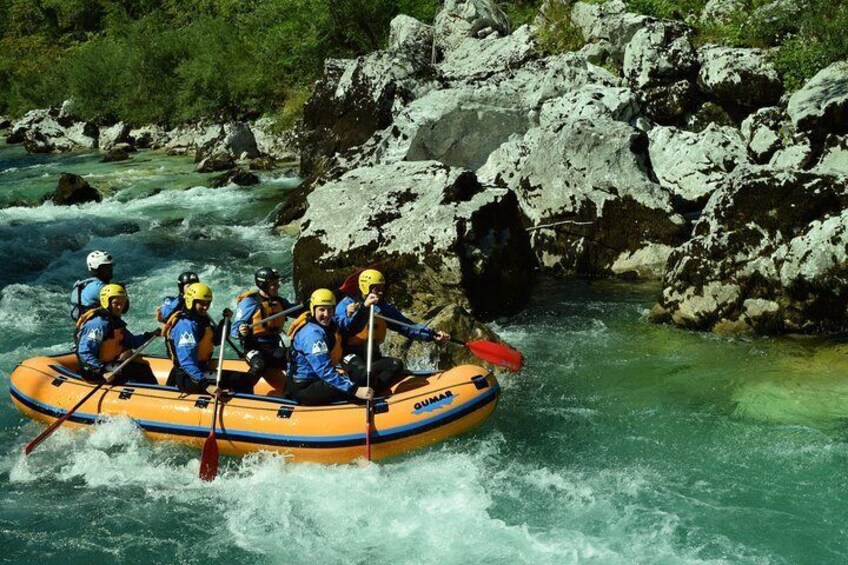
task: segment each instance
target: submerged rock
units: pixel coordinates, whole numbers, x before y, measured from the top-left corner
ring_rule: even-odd
[[[45,201],[49,200],[58,205],[69,205],[82,204],[90,202],[101,202],[102,198],[99,192],[84,179],[78,175],[67,173],[62,173],[55,191],[45,196]]]
[[[223,174],[212,177],[211,182],[211,187],[218,188],[226,186],[230,184],[235,184],[239,186],[252,186],[260,183],[259,177],[255,174],[237,167]]]
[[[130,159],[129,152],[124,148],[120,147],[116,147],[106,152],[101,160],[103,163],[110,162],[116,162],[128,160]]]

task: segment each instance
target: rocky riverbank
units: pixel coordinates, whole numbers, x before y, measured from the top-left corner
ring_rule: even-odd
[[[681,23],[629,13],[624,2],[575,3],[569,18],[586,43],[579,51],[548,55],[538,45],[537,34],[559,2],[548,1],[535,25],[511,30],[506,17],[489,0],[447,0],[432,27],[404,15],[394,19],[388,48],[352,60],[330,60],[305,109],[298,140],[301,172],[308,179],[280,212],[277,224],[297,227],[300,235],[294,247],[294,284],[301,294],[316,285],[337,285],[355,268],[377,263],[388,271],[397,300],[417,318],[462,335],[489,332],[478,322],[522,309],[536,272],[662,280],[663,289],[651,319],[694,329],[741,332],[830,332],[847,330],[848,178],[848,60],[827,67],[796,92],[785,92],[767,51],[696,43],[691,29]],[[119,124],[95,132],[57,109],[12,124],[10,138],[34,150],[63,150],[67,144],[104,148],[125,144],[197,152],[198,161],[215,156],[260,158],[285,154],[258,124],[199,125],[169,132],[154,128],[132,130]],[[710,2],[702,18],[721,18],[721,12]]]
[[[623,2],[574,5],[570,17],[587,44],[577,52],[545,56],[538,47],[536,28],[525,26],[513,31],[494,4],[484,0],[448,1],[432,27],[404,16],[393,20],[389,48],[352,60],[330,60],[304,115],[302,169],[311,178],[280,214],[280,224],[302,219],[303,231],[295,249],[296,280],[312,280],[316,267],[334,281],[355,266],[377,261],[391,266],[397,281],[422,280],[427,269],[452,289],[421,289],[414,295],[442,296],[482,319],[518,309],[532,272],[662,279],[664,289],[651,318],[689,328],[723,331],[822,332],[846,330],[848,291],[846,277],[845,203],[848,168],[848,61],[827,67],[796,93],[785,92],[765,50],[694,44],[692,30],[681,23],[628,13]],[[472,209],[489,220],[468,223]],[[703,17],[720,17],[710,5]]]

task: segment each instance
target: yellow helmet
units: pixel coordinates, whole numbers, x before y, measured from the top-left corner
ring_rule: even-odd
[[[372,269],[365,269],[359,276],[359,287],[363,296],[370,293],[371,286],[380,284],[381,285],[385,285],[386,283],[384,275],[379,271]]]
[[[315,313],[315,307],[320,306],[327,306],[334,307],[336,304],[336,298],[334,294],[331,290],[324,288],[320,288],[313,292],[310,297],[310,312],[314,317]]]
[[[186,306],[189,310],[193,309],[195,299],[196,300],[211,302],[213,299],[213,294],[212,290],[208,285],[201,283],[193,283],[187,287],[184,293],[184,298]]]
[[[101,307],[105,309],[109,309],[109,303],[111,299],[121,297],[128,303],[128,296],[124,287],[118,284],[106,284],[101,290],[99,295]]]

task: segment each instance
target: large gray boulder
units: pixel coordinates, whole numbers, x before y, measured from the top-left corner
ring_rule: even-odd
[[[399,113],[390,127],[380,132],[356,151],[338,160],[344,170],[380,163],[388,163],[404,160],[437,160],[448,165],[476,169],[482,165],[494,150],[513,136],[522,135],[532,126],[538,123],[538,114],[545,101],[589,84],[610,85],[616,80],[608,71],[589,64],[580,56],[570,53],[531,62],[508,74],[496,74],[486,80],[467,78],[448,89],[432,91],[411,103]],[[508,43],[509,37],[496,41]]]
[[[391,274],[394,298],[402,304],[410,304],[415,296],[428,295],[432,306],[455,304],[476,315],[490,316],[514,311],[525,303],[533,263],[527,236],[520,224],[518,206],[514,194],[502,189],[485,189],[470,170],[449,167],[432,161],[394,163],[349,171],[338,179],[319,186],[308,196],[309,206],[301,223],[302,231],[293,249],[293,276],[298,295],[305,296],[316,287],[336,288],[355,268],[378,263]]]
[[[250,124],[250,128],[253,134],[257,149],[261,155],[267,155],[277,161],[286,162],[293,162],[299,160],[299,152],[297,135],[294,130],[288,130],[280,133],[274,132],[276,122],[271,118],[263,117]]]
[[[782,147],[782,141],[781,130],[785,117],[784,113],[777,107],[762,108],[751,114],[742,122],[740,130],[743,138],[747,145],[749,152],[755,163],[765,164],[777,150]]]
[[[168,133],[168,140],[164,146],[170,154],[182,155],[194,152],[196,163],[210,155],[226,154],[235,159],[246,158],[254,158],[260,155],[252,130],[249,125],[243,122],[231,121],[223,124],[202,122],[195,124],[189,124],[178,127]]]
[[[501,36],[509,35],[510,28],[508,18],[498,7],[496,3],[489,0],[445,0],[443,7],[434,20],[434,30],[436,47],[438,52],[444,54],[458,47],[466,38],[478,37],[481,31],[490,30]]]
[[[236,158],[244,158],[253,159],[260,155],[254,135],[249,125],[243,122],[232,121],[225,124],[223,128],[223,136],[217,143],[206,149],[210,152],[225,151]]]
[[[732,48],[714,45],[707,45],[699,48],[698,55],[701,66],[698,75],[698,83],[703,91],[713,96],[724,106],[736,106],[752,109],[769,106],[778,102],[783,92],[781,80],[775,68],[766,58],[766,53],[763,49],[743,48]]]
[[[129,133],[129,137],[136,148],[141,149],[159,149],[165,146],[168,140],[168,133],[161,126],[155,125],[150,125],[137,128],[131,129]]]
[[[613,0],[605,3],[583,2],[575,2],[571,8],[570,20],[581,32],[585,40],[591,44],[602,42],[608,47],[608,51],[614,62],[619,65],[623,64],[625,48],[637,32],[656,19],[646,16],[627,12],[627,6],[623,0]],[[556,1],[563,2],[563,0],[555,0],[548,5],[552,6]]]
[[[654,172],[660,185],[666,188],[673,194],[687,201],[705,204],[708,197],[723,183],[726,176],[739,165],[748,162],[747,149],[739,133],[735,128],[717,126],[712,124],[699,134],[672,127],[658,126],[649,131],[649,153]]]
[[[116,144],[123,143],[127,143],[129,140],[130,127],[123,122],[119,122],[111,126],[100,128],[98,142],[98,147],[103,151],[110,151]]]
[[[95,124],[79,120],[69,113],[70,105],[65,103],[62,108],[39,109],[30,111],[19,120],[12,124],[9,133],[6,138],[6,143],[23,143],[28,153],[44,153],[65,152],[83,149],[92,149],[97,147],[98,129]]]
[[[772,156],[769,161],[769,165],[775,168],[795,170],[811,168],[815,162],[817,151],[812,140],[808,137],[802,134],[796,134],[793,139],[785,140],[782,145]]]
[[[655,319],[669,321],[687,328],[707,330],[733,325],[764,333],[844,331],[848,326],[848,281],[847,232],[848,178],[758,166],[743,166],[734,171],[710,200],[694,231],[694,237],[672,253],[659,307],[654,312]]]
[[[303,116],[303,134],[301,142],[301,173],[307,175],[323,167],[326,160],[366,142],[374,133],[391,125],[396,114],[410,101],[421,96],[431,88],[431,82],[419,59],[388,51],[379,51],[354,60],[326,60],[324,77],[317,83],[312,96],[305,106]]]
[[[614,263],[633,257],[635,252],[657,244],[678,245],[684,240],[686,233],[685,221],[672,209],[670,192],[650,180],[647,168],[647,139],[644,134],[620,119],[630,117],[634,103],[625,89],[610,88],[605,92],[599,87],[591,85],[577,92],[546,102],[540,113],[540,126],[532,128],[522,137],[507,142],[494,152],[478,173],[483,183],[508,188],[516,193],[531,234],[533,249],[542,267],[557,272],[589,274],[610,274]]]
[[[835,135],[829,135],[825,142],[823,153],[819,161],[814,168],[817,171],[824,173],[839,174],[848,176],[848,135],[839,136]]]
[[[388,44],[388,50],[417,62],[422,66],[433,62],[434,37],[433,28],[412,17],[401,14],[391,20]]]
[[[213,124],[202,122],[195,124],[188,124],[176,127],[167,133],[168,139],[164,146],[168,153],[174,155],[184,155],[196,152],[199,149],[205,149],[211,146],[220,140],[224,135],[224,127],[220,124]]]
[[[522,26],[513,33],[503,38],[492,36],[481,40],[472,38],[464,39],[456,48],[449,52],[437,67],[440,78],[450,86],[456,86],[458,82],[469,82],[492,83],[497,82],[505,76],[515,72],[530,61],[540,57],[534,36],[528,26]]]
[[[789,100],[786,110],[795,127],[799,130],[813,131],[819,133],[848,133],[848,61],[843,61],[832,64],[818,73],[801,88],[793,94]]]
[[[672,125],[691,109],[695,101],[694,90],[694,81],[698,68],[698,58],[691,42],[692,30],[679,22],[663,21],[654,21],[649,23],[637,32],[626,46],[622,70],[624,76],[632,88],[640,91],[645,112],[658,123]]]

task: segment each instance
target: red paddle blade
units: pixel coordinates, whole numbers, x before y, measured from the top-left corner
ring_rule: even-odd
[[[484,360],[496,365],[501,366],[516,372],[520,370],[522,363],[522,354],[518,351],[507,346],[489,341],[480,340],[466,342],[465,345],[471,353],[480,359]]]
[[[201,457],[199,477],[205,481],[213,481],[217,475],[219,463],[219,451],[213,429],[204,444]]]
[[[364,270],[371,269],[379,270],[381,266],[379,263],[367,267],[358,269],[352,274],[346,278],[344,282],[340,285],[339,290],[348,296],[355,297],[360,294],[359,285],[359,276]]]

